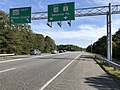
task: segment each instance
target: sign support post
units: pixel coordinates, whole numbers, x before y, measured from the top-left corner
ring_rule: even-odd
[[[109,3],[109,12],[107,14],[107,59],[111,61],[112,61],[112,40],[111,27],[111,13],[112,15],[111,10],[111,3]]]

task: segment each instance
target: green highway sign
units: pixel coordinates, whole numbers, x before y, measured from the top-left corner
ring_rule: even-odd
[[[75,9],[74,2],[70,2],[68,3],[64,3],[58,4],[48,5],[48,22],[61,21],[74,20],[75,20]]]
[[[10,24],[14,24],[25,23],[31,23],[31,7],[25,7],[21,8],[14,8],[10,9]]]

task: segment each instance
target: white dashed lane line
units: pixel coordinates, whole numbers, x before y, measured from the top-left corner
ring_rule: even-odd
[[[78,58],[85,52],[83,52],[80,54],[73,60],[68,64],[59,72],[51,79],[38,90],[43,90],[54,80],[67,68],[68,67]]]
[[[15,69],[17,68],[11,68],[9,69],[8,69],[0,71],[0,73],[7,72]]]
[[[10,60],[0,61],[0,65],[2,63],[12,62],[15,61],[19,61],[32,59],[42,57],[52,56],[61,55],[59,54],[50,55],[52,54],[48,55],[39,56],[35,56],[28,58],[24,58],[20,59],[22,58],[18,59],[14,59]]]

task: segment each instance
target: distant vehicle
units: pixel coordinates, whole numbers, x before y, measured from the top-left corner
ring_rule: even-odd
[[[66,50],[63,50],[63,52],[66,52]]]
[[[37,49],[35,49],[30,51],[30,55],[40,55],[41,53],[42,52]]]
[[[59,50],[59,53],[63,53],[64,51],[63,50]]]
[[[51,54],[57,54],[58,53],[57,50],[52,50]]]

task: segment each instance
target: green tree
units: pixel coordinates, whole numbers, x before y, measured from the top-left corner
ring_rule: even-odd
[[[102,55],[107,56],[107,43],[106,36],[104,36],[101,38],[93,44],[92,48],[94,53],[97,53]],[[113,58],[115,58],[120,59],[120,28],[113,36],[112,44],[113,54]],[[90,52],[90,46],[88,46],[86,50],[89,52]]]
[[[107,42],[106,44],[107,40],[106,36],[101,37],[103,38],[98,39],[98,41],[93,44],[92,47],[92,52],[95,53],[100,54],[106,56],[107,54]],[[91,45],[89,45],[86,50],[86,51],[91,52]]]
[[[119,59],[120,59],[120,28],[113,36],[113,57]]]
[[[83,49],[80,47],[75,45],[71,45],[67,44],[69,45],[59,45],[57,46],[58,50],[62,50],[73,51],[81,51]]]
[[[34,49],[38,49],[43,52],[44,52],[45,43],[44,40],[44,36],[41,34],[35,34],[34,47]]]
[[[45,39],[45,52],[51,52],[52,50],[56,50],[57,48],[54,40],[52,39],[48,36],[46,36]]]

